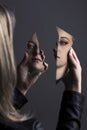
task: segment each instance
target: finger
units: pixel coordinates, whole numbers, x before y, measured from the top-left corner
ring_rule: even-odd
[[[43,62],[45,59],[44,51],[42,50],[40,50],[40,52]]]
[[[43,62],[43,64],[45,68],[44,70],[47,70],[48,68],[48,64],[45,62]]]
[[[25,51],[24,56],[20,64],[25,66],[28,62],[29,56],[27,52],[26,53]]]
[[[71,48],[72,54],[73,56],[76,61],[76,62],[80,63],[80,62],[73,48]]]
[[[69,57],[70,63],[69,65],[75,67],[76,67],[78,62],[77,61],[75,53],[74,54],[72,48],[69,53]]]
[[[42,59],[44,62],[45,58],[45,55],[42,55]]]
[[[44,54],[44,52],[41,48],[40,52],[43,56]]]

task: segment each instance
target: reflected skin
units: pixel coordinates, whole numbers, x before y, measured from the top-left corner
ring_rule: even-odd
[[[17,73],[18,77],[17,79],[17,83],[16,87],[18,88],[21,93],[25,95],[28,91],[31,86],[35,83],[36,83],[36,82],[41,75],[47,70],[48,66],[48,65],[45,61],[45,56],[43,51],[41,50],[40,49],[39,44],[36,33],[37,32],[33,33],[32,38],[31,40],[27,42],[27,50],[24,55],[24,57],[20,63],[17,68]]]
[[[36,33],[34,33],[32,37],[32,40],[30,41],[28,41],[27,45],[29,57],[29,64],[28,62],[29,66],[29,71],[30,73],[37,72],[37,73],[42,72],[47,68],[47,65],[45,61],[45,56],[43,50],[40,50],[39,43],[39,41],[38,41]]]
[[[62,29],[58,27],[56,28],[57,30],[58,36],[58,40],[56,44],[56,48],[54,50],[54,54],[56,61],[56,81],[61,79],[63,77],[67,70],[68,62],[68,55],[69,51],[73,44],[73,36],[68,33]]]

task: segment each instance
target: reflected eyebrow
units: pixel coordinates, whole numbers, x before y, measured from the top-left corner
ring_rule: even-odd
[[[70,40],[70,39],[64,36],[60,38],[67,39],[69,42]]]
[[[30,40],[27,42],[27,44],[32,43],[32,44],[36,44],[36,43]]]

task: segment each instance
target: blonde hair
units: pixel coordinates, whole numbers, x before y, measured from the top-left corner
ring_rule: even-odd
[[[16,69],[14,57],[13,44],[13,30],[15,23],[15,18],[13,14],[14,13],[9,12],[6,8],[1,5],[0,6],[0,118],[8,119],[14,121],[22,121],[27,119],[27,116],[22,115],[16,111],[16,110],[13,105],[14,87],[15,89],[17,75],[16,73]]]

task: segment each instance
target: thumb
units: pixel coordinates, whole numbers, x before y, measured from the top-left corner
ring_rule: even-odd
[[[24,56],[20,64],[24,65],[25,66],[28,62],[29,56],[27,52],[26,53],[25,51]]]

